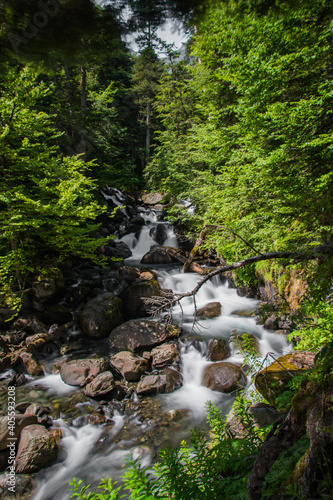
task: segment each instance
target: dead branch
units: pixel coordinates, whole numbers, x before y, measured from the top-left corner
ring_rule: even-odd
[[[282,259],[292,259],[296,262],[303,260],[308,260],[320,258],[333,257],[333,241],[302,253],[298,253],[293,251],[285,252],[270,252],[253,256],[242,260],[232,264],[217,268],[212,271],[204,270],[206,275],[198,283],[195,288],[191,291],[180,294],[176,294],[168,301],[163,301],[163,304],[155,304],[154,313],[156,316],[166,308],[170,308],[183,299],[187,297],[194,297],[204,284],[215,276],[226,273],[226,272],[248,266],[254,263],[265,260]]]
[[[188,258],[184,264],[183,269],[185,273],[191,265],[196,254],[197,253],[199,248],[202,244],[205,238],[207,231],[207,227],[205,224],[204,226],[200,233],[198,238],[195,243],[193,248],[192,249]]]

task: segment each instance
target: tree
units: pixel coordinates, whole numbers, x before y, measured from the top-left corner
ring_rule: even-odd
[[[41,267],[48,257],[64,258],[69,255],[75,255],[96,260],[95,251],[100,242],[90,237],[95,227],[93,221],[102,210],[94,200],[92,193],[96,186],[94,182],[82,174],[82,161],[77,157],[65,157],[60,154],[55,142],[59,135],[52,126],[51,119],[45,112],[36,111],[36,105],[53,91],[43,82],[38,82],[34,73],[29,67],[15,68],[5,67],[1,80],[0,121],[0,176],[1,180],[0,209],[1,232],[0,237],[0,280],[4,291],[23,289],[26,273]],[[92,165],[87,164],[85,170]]]

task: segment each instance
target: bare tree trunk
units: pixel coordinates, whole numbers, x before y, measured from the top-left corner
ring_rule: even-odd
[[[81,155],[81,158],[85,163],[87,154],[87,142],[85,125],[86,125],[87,98],[86,79],[87,81],[86,74],[86,67],[82,64],[80,68],[80,72],[81,76],[80,81],[81,105],[81,122],[80,141],[78,151]]]
[[[146,153],[146,164],[148,163],[150,155],[150,128],[151,122],[150,124],[151,114],[151,106],[150,99],[147,104],[146,117],[146,143],[145,147]]]
[[[201,231],[197,240],[196,241],[194,246],[190,253],[190,254],[183,267],[183,271],[186,272],[191,265],[195,256],[197,253],[205,238],[207,230],[206,225],[205,225]]]

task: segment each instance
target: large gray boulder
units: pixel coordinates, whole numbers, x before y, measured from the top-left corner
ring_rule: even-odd
[[[111,293],[105,293],[107,294],[102,294],[89,301],[85,306],[81,312],[78,319],[81,327],[85,335],[92,338],[103,338],[108,336],[112,330],[123,322],[122,307],[122,302],[120,298]]]
[[[147,360],[141,357],[136,355],[129,351],[122,351],[110,357],[110,365],[118,371],[126,380],[130,382],[139,380],[142,374],[146,372],[149,368],[149,364]]]
[[[58,449],[54,436],[41,425],[29,425],[22,430],[15,462],[15,469],[18,474],[34,472],[50,465],[57,459]]]
[[[179,337],[181,331],[179,327],[175,325],[170,325],[150,320],[144,320],[132,319],[114,329],[111,333],[109,339],[109,343],[112,348],[120,351],[124,350],[133,352],[142,350],[149,350],[154,347],[159,345],[168,340],[171,340]]]
[[[99,358],[92,358],[90,359],[73,360],[68,362],[63,363],[60,370],[60,374],[62,379],[65,383],[69,385],[83,387],[89,383],[99,374],[107,370],[108,366],[107,362],[103,359]]]
[[[156,375],[149,375],[142,378],[138,384],[137,389],[137,394],[142,395],[162,393],[168,393],[172,392],[182,386],[182,377],[180,373],[176,370],[169,367],[164,370],[160,373]]]
[[[202,381],[203,385],[214,391],[217,391],[227,393],[243,388],[246,384],[246,376],[240,366],[224,361],[210,364],[205,367]]]

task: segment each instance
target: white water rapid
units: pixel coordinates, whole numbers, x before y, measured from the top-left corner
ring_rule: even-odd
[[[201,288],[196,297],[196,307],[199,308],[211,302],[220,302],[222,309],[221,315],[212,319],[201,319],[194,322],[194,306],[193,299],[184,299],[173,311],[173,322],[181,324],[184,334],[180,340],[181,368],[184,386],[170,394],[156,396],[156,400],[167,410],[183,409],[188,410],[193,425],[202,422],[206,415],[206,403],[211,400],[226,414],[230,409],[235,396],[212,391],[202,385],[202,374],[205,366],[210,363],[207,354],[208,340],[212,338],[229,338],[232,331],[252,333],[258,340],[262,359],[269,352],[279,356],[290,350],[284,336],[266,330],[249,315],[256,309],[257,301],[238,296],[236,290],[228,288],[227,281],[222,278],[216,277]],[[125,458],[132,449],[140,456],[146,455],[146,464],[150,464],[151,456],[147,447],[138,450],[137,445],[130,439],[116,442],[115,437],[122,428],[128,426],[142,430],[142,425],[135,415],[129,418],[115,413],[105,425],[95,426],[86,423],[80,427],[69,426],[60,418],[54,425],[62,430],[64,437],[61,441],[63,461],[38,473],[37,478],[39,486],[33,500],[66,500],[70,497],[67,491],[69,481],[75,476],[84,480],[84,484],[97,485],[101,478],[108,476],[115,478],[121,475]],[[133,265],[139,267],[141,258],[155,244],[177,247],[177,240],[171,227],[165,222],[158,221],[158,212],[141,209],[140,214],[145,222],[140,232],[128,234],[117,239],[129,245],[133,255],[125,261],[125,265]],[[192,290],[202,277],[193,273],[183,273],[180,266],[176,264],[170,266],[162,265],[155,267],[161,287],[180,293]],[[39,385],[45,385],[50,392],[59,396],[69,394],[74,388],[63,383],[58,375],[47,375],[37,381]],[[242,365],[243,357],[231,343],[231,356],[226,360]],[[125,205],[120,191],[112,195],[112,201],[118,206]]]

